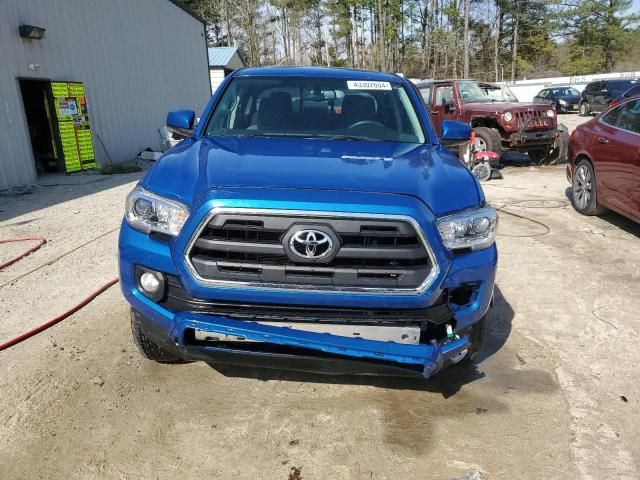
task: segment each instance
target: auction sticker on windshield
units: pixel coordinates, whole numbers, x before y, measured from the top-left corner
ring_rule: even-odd
[[[358,81],[348,80],[347,85],[348,89],[353,90],[391,90],[392,88],[390,82],[378,81]]]

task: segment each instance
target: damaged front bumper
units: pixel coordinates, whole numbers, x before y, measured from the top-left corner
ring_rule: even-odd
[[[167,313],[166,319],[171,326],[167,330],[142,312],[138,312],[145,334],[161,346],[184,360],[201,360],[235,364],[280,367],[283,361],[289,360],[287,368],[309,371],[327,371],[343,373],[362,373],[418,375],[428,378],[443,368],[446,361],[453,359],[469,348],[471,342],[466,335],[440,345],[424,344],[406,344],[345,337],[331,334],[305,331],[191,312]],[[196,331],[244,338],[245,342],[203,342],[194,337]],[[265,349],[246,349],[248,345],[267,345]],[[326,364],[328,359],[333,365],[329,369],[319,368],[320,364]],[[251,362],[268,356],[270,361]],[[143,306],[142,311],[150,312]]]
[[[466,336],[443,344],[439,346],[423,344],[404,344],[371,340],[360,338],[356,339],[324,333],[312,332],[224,318],[192,313],[180,313],[175,316],[173,329],[170,334],[177,348],[183,347],[186,354],[189,348],[201,348],[208,349],[216,347],[196,342],[190,345],[190,332],[199,331],[241,337],[250,341],[315,350],[330,354],[346,356],[353,358],[370,359],[414,366],[419,366],[424,377],[428,378],[443,367],[445,361],[450,360],[469,348],[470,342]]]

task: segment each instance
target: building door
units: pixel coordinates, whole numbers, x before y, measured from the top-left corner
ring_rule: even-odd
[[[51,114],[53,107],[53,101],[50,88],[50,82],[45,80],[19,79],[19,84],[21,92],[33,154],[38,174],[50,172],[63,172],[65,167],[59,154],[59,146],[56,138],[54,120]]]
[[[53,172],[71,173],[96,167],[86,98],[83,84],[78,82],[51,82],[47,80],[19,79],[36,166],[38,173]]]

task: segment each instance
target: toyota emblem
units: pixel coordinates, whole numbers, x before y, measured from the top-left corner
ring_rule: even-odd
[[[324,258],[329,256],[333,253],[334,247],[334,242],[328,234],[319,230],[305,229],[297,232],[292,235],[289,241],[289,248],[293,254],[301,258],[309,260],[315,260]]]

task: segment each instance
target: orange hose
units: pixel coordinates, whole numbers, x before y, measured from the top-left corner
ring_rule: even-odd
[[[34,252],[43,246],[47,241],[42,237],[36,236],[34,237],[30,237],[16,238],[0,240],[0,244],[29,241],[38,241],[38,244],[30,248],[21,254],[1,264],[0,265],[0,270],[2,270]]]
[[[116,278],[108,282],[97,290],[92,293],[79,303],[60,315],[51,320],[4,343],[0,344],[0,352],[15,345],[45,330],[67,318],[88,304],[98,296],[112,286],[118,283],[119,279]]]
[[[111,280],[85,298],[79,303],[51,320],[32,329],[6,342],[0,344],[0,351],[7,349],[49,328],[65,319],[81,309],[109,288],[117,283],[120,279],[116,278]],[[0,244],[24,241],[36,241],[40,242],[36,246],[32,247],[18,256],[0,265],[0,270],[15,263],[21,259],[36,251],[46,243],[46,239],[39,237],[25,237],[20,238],[0,240]]]

